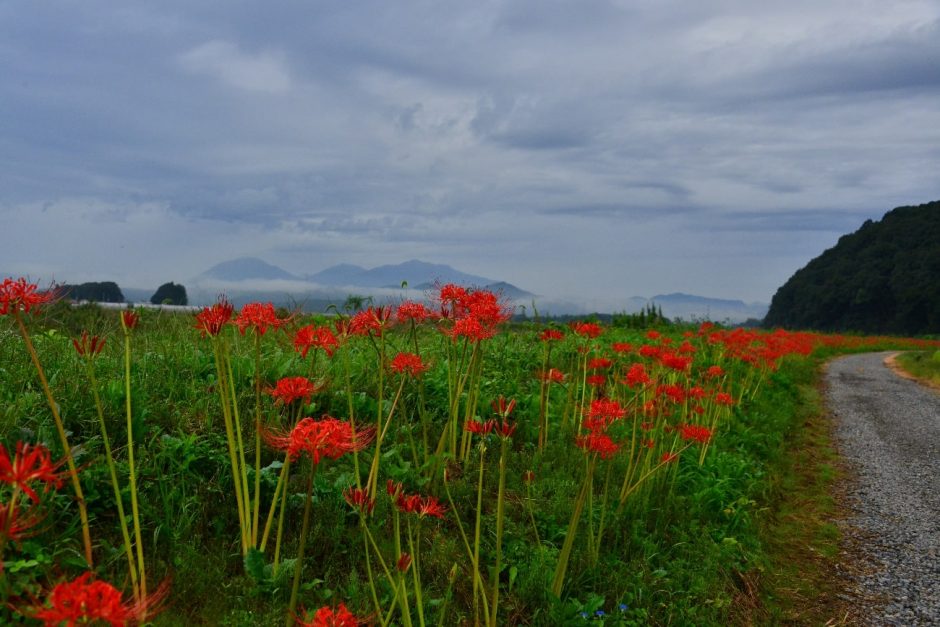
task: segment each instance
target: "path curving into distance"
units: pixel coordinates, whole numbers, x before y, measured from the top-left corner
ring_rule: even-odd
[[[827,407],[833,417],[836,446],[854,476],[845,487],[848,516],[842,523],[843,534],[855,562],[846,568],[859,589],[855,593],[860,619],[871,625],[940,625],[940,393],[898,375],[884,362],[893,353],[870,353],[843,357],[830,362],[825,374]]]

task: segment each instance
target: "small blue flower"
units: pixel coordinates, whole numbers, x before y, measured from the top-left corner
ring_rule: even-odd
[[[628,607],[628,605],[624,603],[622,603],[619,605],[619,609],[622,613],[623,612],[627,611]]]
[[[587,619],[588,617],[588,612],[584,611],[582,611],[581,613],[580,611],[580,615],[583,619]]]
[[[602,617],[606,615],[606,613],[604,610],[600,609],[599,609],[595,611],[595,615],[598,617]]]

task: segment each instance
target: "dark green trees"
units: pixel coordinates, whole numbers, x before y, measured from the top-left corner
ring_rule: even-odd
[[[150,299],[151,304],[187,305],[188,301],[185,287],[180,284],[176,284],[172,282],[168,282],[161,285]]]
[[[836,246],[826,251],[795,273],[774,295],[764,325],[831,331],[857,331],[869,333],[918,334],[940,333],[940,200],[923,205],[897,208],[887,213],[880,222],[867,221],[854,233],[841,237]]]
[[[106,303],[117,303],[124,302],[125,298],[118,285],[115,282],[107,281],[105,282],[88,282],[76,285],[72,285],[66,284],[61,286],[61,291],[64,298],[68,298],[77,301],[86,301]]]

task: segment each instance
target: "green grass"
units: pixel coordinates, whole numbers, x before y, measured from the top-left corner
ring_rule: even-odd
[[[898,355],[896,361],[903,369],[915,377],[931,383],[940,387],[940,350],[933,351],[923,351],[905,352]]]
[[[560,599],[549,592],[584,470],[585,454],[574,445],[575,395],[558,386],[551,391],[552,436],[545,451],[537,451],[539,383],[534,374],[542,365],[541,327],[522,323],[486,341],[476,416],[488,418],[490,401],[501,395],[518,400],[506,483],[507,513],[500,574],[484,570],[495,554],[498,441],[488,442],[482,513],[482,574],[488,582],[500,577],[500,624],[708,625],[786,621],[799,614],[814,590],[828,591],[825,560],[837,549],[838,531],[829,521],[836,509],[828,490],[840,474],[814,387],[820,357],[788,356],[766,375],[697,338],[695,381],[709,364],[720,363],[730,372],[729,390],[759,389],[723,419],[701,466],[695,449],[652,479],[619,510],[607,510],[602,550],[591,556],[588,531],[600,525],[603,481],[608,464],[615,478],[627,470],[622,457],[599,463],[592,501],[582,517]],[[147,311],[133,337],[132,394],[148,577],[155,583],[165,577],[171,580],[170,602],[155,625],[281,625],[290,590],[290,569],[272,573],[270,547],[264,560],[246,568],[240,553],[231,474],[216,389],[217,379],[209,340],[200,339],[191,317]],[[92,521],[100,577],[121,585],[127,576],[94,407],[70,340],[84,328],[109,338],[96,366],[112,442],[124,438],[121,332],[113,311],[58,306],[32,322],[33,337],[70,432]],[[354,483],[352,460],[348,456],[321,466],[314,485],[313,522],[303,567],[302,605],[311,609],[343,601],[360,616],[372,613],[358,518],[343,500],[342,490]],[[420,554],[426,611],[432,624],[473,624],[473,597],[468,560],[457,530],[456,513],[471,536],[475,512],[477,457],[475,449],[468,462],[449,462],[449,486],[457,508],[443,521],[424,521]],[[440,478],[412,456],[421,435],[416,410],[424,398],[434,441],[448,415],[448,341],[427,328],[417,335],[429,368],[421,387],[406,385],[395,430],[383,448],[381,478],[404,482],[407,491],[444,497]],[[14,605],[82,572],[80,535],[71,496],[64,490],[43,497],[48,518],[37,536],[4,553],[10,585],[4,599]],[[46,406],[16,333],[0,319],[0,440],[10,449],[19,439],[44,443],[61,456]],[[376,355],[367,339],[353,339],[348,352],[354,414],[364,423],[375,420]],[[293,352],[289,335],[271,332],[264,339],[260,375],[268,386],[281,377],[309,373],[310,364]],[[331,383],[304,410],[305,415],[349,415],[342,356],[327,361],[321,354],[317,374]],[[234,380],[246,429],[254,406],[252,340],[230,329]],[[299,464],[289,483],[284,558],[296,556],[304,497],[304,467]],[[392,550],[392,505],[381,489],[370,525],[387,560]],[[642,330],[607,328],[595,351],[606,356],[614,342],[647,343]],[[570,373],[579,359],[578,340],[570,337],[552,352],[552,365]],[[264,507],[274,491],[279,453],[262,450]],[[537,478],[531,487],[535,531],[526,509],[523,473],[531,469]],[[266,397],[265,416],[273,428],[285,417]],[[394,593],[380,576],[377,595],[388,608]],[[396,331],[390,351],[411,349],[410,341]],[[833,350],[863,350],[872,344],[856,338]],[[126,477],[127,454],[116,445],[119,472]],[[786,563],[791,547],[808,547],[794,563]],[[664,330],[679,347],[685,328]],[[20,620],[5,604],[0,621]],[[635,353],[623,358],[622,367],[642,360]],[[367,469],[372,451],[365,450],[360,460]]]

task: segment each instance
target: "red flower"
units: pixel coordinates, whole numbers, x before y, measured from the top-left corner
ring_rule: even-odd
[[[307,325],[299,329],[294,336],[294,350],[301,353],[302,357],[306,358],[308,352],[311,348],[316,349],[322,349],[328,357],[332,357],[336,349],[339,345],[339,341],[333,333],[328,327],[324,326]]]
[[[497,400],[492,402],[491,406],[494,413],[501,418],[508,418],[512,413],[516,405],[516,400],[514,399],[508,401],[501,395]]]
[[[658,331],[652,330],[651,330],[647,332],[646,337],[649,339],[653,340],[657,339],[661,337],[661,335]]]
[[[393,498],[397,498],[402,492],[403,486],[401,482],[396,482],[390,479],[388,479],[386,483],[386,489],[389,496]]]
[[[297,376],[299,377],[286,377],[279,380],[274,388],[267,391],[276,401],[287,405],[299,399],[303,399],[304,403],[309,403],[311,396],[323,389],[305,377]]]
[[[633,348],[632,344],[628,343],[613,343],[611,347],[612,350],[617,353],[623,354],[631,352]]]
[[[495,420],[490,420],[483,422],[475,420],[466,420],[464,427],[465,431],[478,435],[485,436],[487,435],[492,431],[496,424]]]
[[[597,399],[592,402],[590,408],[585,412],[588,418],[601,421],[605,426],[616,420],[621,419],[625,416],[626,410],[617,401],[609,399]]]
[[[660,347],[651,345],[644,344],[640,347],[638,351],[641,356],[649,358],[658,358],[660,354],[662,349]]]
[[[43,515],[33,507],[25,513],[14,503],[12,507],[6,504],[0,504],[0,546],[7,540],[16,542],[35,534],[31,530],[42,521]],[[2,562],[0,562],[0,574],[2,574]]]
[[[402,573],[406,573],[410,566],[412,561],[410,554],[403,552],[397,561],[396,566],[397,570]]]
[[[122,603],[120,592],[107,582],[91,580],[92,572],[87,572],[73,581],[60,583],[52,591],[49,598],[49,607],[44,607],[35,613],[34,617],[45,622],[46,627],[55,627],[65,622],[69,625],[83,624],[99,620],[109,624],[113,627],[122,627],[130,623],[139,622],[154,615],[167,592],[166,585],[162,586],[151,596],[136,603]]]
[[[709,367],[706,371],[706,376],[710,378],[715,378],[720,377],[725,374],[724,370],[718,365],[714,365]]]
[[[514,433],[518,425],[515,423],[510,423],[506,420],[503,421],[495,425],[494,429],[497,435],[502,438],[510,438]]]
[[[355,335],[368,335],[373,332],[376,335],[381,336],[386,328],[390,325],[391,313],[391,308],[387,306],[382,307],[370,307],[355,314],[351,319],[349,325],[349,333]]]
[[[599,374],[597,375],[593,375],[586,377],[586,381],[587,385],[596,387],[600,387],[604,385],[607,381],[606,375]]]
[[[431,313],[422,303],[407,301],[400,304],[396,311],[395,318],[399,323],[403,323],[407,321],[412,321],[417,324],[421,323],[431,316]]]
[[[688,370],[693,360],[692,357],[681,356],[671,352],[662,352],[659,357],[660,362],[666,367],[676,371],[681,372]]]
[[[444,303],[460,301],[466,297],[467,293],[466,289],[461,286],[454,284],[445,284],[439,288],[439,300]]]
[[[599,336],[601,332],[601,328],[597,323],[581,322],[575,322],[570,324],[572,331],[576,334],[584,337],[593,339]]]
[[[666,396],[676,404],[681,404],[685,399],[686,395],[684,390],[680,386],[672,384],[658,386],[656,391],[658,395],[662,394]]]
[[[611,367],[612,363],[611,359],[603,358],[594,358],[589,361],[587,365],[589,369],[606,369]]]
[[[44,483],[47,489],[51,487],[59,488],[68,474],[57,472],[65,461],[53,462],[49,450],[41,445],[32,445],[19,441],[16,446],[16,452],[12,461],[6,448],[0,443],[0,481],[19,488],[34,502],[39,502],[39,497],[29,484],[35,481]]]
[[[590,434],[576,437],[576,445],[588,452],[599,455],[603,459],[608,459],[617,453],[620,447],[605,433],[593,430]]]
[[[563,383],[565,378],[564,374],[560,371],[554,368],[550,368],[546,373],[542,373],[540,376],[541,379],[550,382],[559,383]]]
[[[410,353],[398,353],[392,361],[390,366],[393,371],[402,374],[408,374],[413,377],[419,377],[427,368],[418,355]]]
[[[665,464],[673,462],[677,460],[680,454],[669,452],[664,452],[660,458],[660,462]]]
[[[336,608],[325,606],[317,610],[311,618],[306,621],[297,618],[297,624],[301,627],[358,627],[360,620],[348,610],[344,604],[342,603]]]
[[[235,321],[235,325],[238,327],[240,332],[244,334],[248,328],[253,328],[256,333],[263,336],[269,328],[277,329],[287,321],[283,319],[278,319],[274,307],[272,303],[265,303],[253,302],[243,306]]]
[[[480,341],[492,337],[495,333],[495,329],[487,329],[478,318],[471,316],[458,319],[454,323],[449,334],[455,339],[459,337],[465,337],[470,340],[475,341]]]
[[[308,417],[301,419],[287,435],[267,434],[266,439],[273,448],[287,452],[291,460],[294,461],[305,451],[316,465],[324,458],[336,459],[347,453],[361,450],[367,446],[375,436],[374,428],[355,430],[352,423],[336,419],[325,415],[320,421]]]
[[[375,504],[375,499],[369,498],[367,489],[349,487],[343,493],[345,499],[348,504],[355,509],[357,509],[364,514],[372,514]]]
[[[443,519],[446,511],[446,508],[438,502],[436,498],[432,496],[423,497],[419,494],[411,495],[400,494],[396,498],[395,504],[398,509],[404,513],[414,513],[421,517],[432,516]]]
[[[647,372],[643,363],[633,363],[629,369],[625,378],[625,382],[628,386],[633,387],[637,385],[645,385],[650,383],[651,379]]]
[[[73,339],[72,342],[75,349],[80,356],[84,356],[93,357],[98,355],[102,350],[106,340],[97,336],[89,336],[87,331],[83,330],[80,339]]]
[[[554,329],[545,329],[539,336],[539,340],[544,342],[557,341],[563,340],[564,336],[562,331]]]
[[[717,392],[714,399],[716,404],[725,405],[729,406],[733,404],[733,399],[731,395],[727,393],[721,392]]]
[[[220,301],[214,304],[210,307],[204,307],[202,311],[196,314],[196,328],[199,329],[203,338],[207,335],[216,336],[220,333],[225,324],[229,323],[234,311],[234,307],[223,297]]]
[[[522,477],[523,482],[527,485],[531,485],[535,479],[535,474],[533,470],[528,470],[523,472]]]
[[[139,322],[139,315],[132,310],[122,310],[120,316],[122,327],[125,332],[135,329]]]
[[[712,436],[712,430],[706,427],[697,425],[683,425],[680,429],[680,435],[685,440],[693,440],[702,443],[708,442]]]
[[[36,284],[28,283],[25,278],[16,279],[6,278],[0,285],[0,315],[6,315],[21,311],[28,314],[32,308],[54,301],[57,295],[54,290],[39,291]]]

